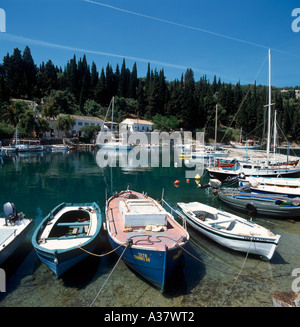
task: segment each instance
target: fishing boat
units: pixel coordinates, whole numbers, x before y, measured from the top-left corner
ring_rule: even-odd
[[[247,139],[240,142],[230,142],[230,143],[233,148],[242,149],[254,150],[255,149],[262,149],[265,144],[261,144],[258,142],[251,139]]]
[[[34,248],[40,260],[44,263],[59,277],[70,268],[87,257],[89,253],[94,251],[99,240],[99,235],[103,224],[102,217],[99,206],[94,202],[92,203],[62,203],[53,209],[42,221],[33,233],[32,242]]]
[[[271,177],[283,176],[286,177],[296,177],[300,175],[300,166],[295,166],[297,167],[287,165],[277,166],[272,166],[267,163],[263,160],[262,161],[250,160],[236,160],[228,162],[221,162],[221,164],[219,159],[218,166],[206,167],[210,177],[215,178],[222,180],[231,177],[242,175],[248,176]]]
[[[250,176],[243,179],[239,179],[239,186],[243,187],[249,185],[251,190],[257,193],[266,193],[286,195],[290,197],[300,197],[300,178],[292,178],[274,177],[276,178],[268,177],[260,177]]]
[[[259,255],[271,260],[280,239],[280,235],[276,235],[269,230],[252,222],[235,215],[201,203],[197,202],[184,203],[180,202],[178,205],[186,216],[187,218],[187,223],[189,224],[195,229],[219,244],[233,250]]]
[[[9,257],[10,257],[23,241],[28,233],[33,219],[24,218],[25,216],[23,212],[18,213],[14,204],[6,202],[3,207],[5,216],[0,217],[0,265]]]
[[[266,215],[268,216],[286,218],[291,218],[300,217],[300,198],[291,199],[285,196],[266,194],[261,194],[250,192],[242,192],[238,190],[226,190],[224,189],[217,192],[218,198],[227,205],[239,210],[252,214]]]
[[[182,247],[185,247],[189,239],[189,234],[174,218],[166,209],[156,201],[148,196],[131,190],[127,190],[116,194],[109,198],[106,204],[106,224],[109,241],[112,247],[125,263],[144,278],[162,291],[164,291],[166,283],[175,268],[182,258]]]

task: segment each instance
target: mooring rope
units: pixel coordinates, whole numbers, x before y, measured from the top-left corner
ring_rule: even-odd
[[[115,269],[120,261],[127,248],[130,244],[130,243],[129,241],[126,245],[126,246],[123,251],[116,263],[114,267],[107,278],[103,285],[92,302],[90,305],[90,307],[92,307],[96,300],[98,298],[105,286],[112,274]]]
[[[83,251],[93,256],[98,257],[103,257],[110,254],[114,252],[119,248],[122,246],[126,245],[128,243],[123,243],[121,244],[117,247],[111,251],[108,252],[104,254],[97,254],[90,252],[79,246],[76,247],[80,249]]]
[[[211,265],[198,258],[188,251],[183,247],[179,244],[178,245],[179,247],[192,257],[201,263],[219,272],[226,274],[233,275],[234,275],[235,277],[236,273],[233,273],[219,269],[215,267],[214,267]],[[255,276],[247,275],[240,275],[240,276],[249,278],[253,278]]]
[[[252,244],[253,236],[250,241],[249,247],[246,255],[242,266],[239,273],[236,278],[234,282],[229,291],[229,293],[222,303],[221,306],[225,305],[224,304],[232,294],[234,289],[234,287],[236,284],[238,280],[238,279],[240,276],[245,264],[249,254],[251,245]]]

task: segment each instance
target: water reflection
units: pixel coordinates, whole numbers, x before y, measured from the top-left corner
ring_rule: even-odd
[[[141,150],[148,152],[147,161],[143,161],[145,153],[136,154],[140,167],[133,168],[132,157],[127,156],[127,152],[112,152],[112,159],[116,163],[114,167],[102,164],[109,157],[103,157],[97,152],[48,153],[20,156],[3,157],[0,173],[1,190],[0,195],[0,204],[9,201],[14,202],[18,210],[23,211],[27,217],[34,219],[33,230],[45,216],[57,205],[62,202],[97,202],[104,213],[106,195],[129,187],[137,191],[146,192],[153,198],[160,200],[164,189],[164,199],[172,206],[176,207],[177,202],[199,201],[242,216],[249,219],[250,217],[225,207],[212,193],[211,188],[199,189],[195,179],[186,180],[186,171],[195,172],[195,166],[187,168],[187,162],[182,161],[182,165],[175,165],[174,152],[170,152],[170,167],[163,167],[161,148]],[[255,217],[254,221],[282,236],[277,250],[271,262],[252,256],[248,257],[241,273],[250,277],[239,277],[233,292],[224,305],[223,303],[244,264],[245,255],[220,246],[188,226],[191,241],[184,256],[183,265],[177,269],[168,284],[166,293],[162,294],[126,267],[123,261],[119,263],[95,305],[100,306],[193,306],[272,306],[271,293],[277,290],[290,290],[293,279],[290,274],[294,268],[300,267],[299,247],[300,243],[300,222],[291,223],[286,220],[259,217]],[[114,254],[101,258],[91,258],[76,267],[60,279],[56,279],[53,273],[37,259],[30,242],[32,230],[14,261],[15,265],[7,265],[11,270],[6,294],[0,294],[0,306],[88,306],[100,289],[119,258]],[[200,162],[203,166],[201,182],[205,184],[209,180],[205,170],[205,162]],[[174,185],[175,179],[180,181],[178,189]],[[118,165],[120,160],[124,162],[123,166]]]

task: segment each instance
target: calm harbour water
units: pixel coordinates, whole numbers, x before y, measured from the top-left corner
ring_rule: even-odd
[[[140,192],[145,191],[153,198],[160,199],[164,189],[164,198],[170,205],[175,206],[177,202],[199,201],[235,213],[234,211],[222,205],[209,188],[203,189],[198,188],[194,178],[187,184],[186,177],[187,166],[175,167],[171,159],[171,167],[141,168],[99,167],[99,152],[73,152],[64,153],[50,153],[23,155],[4,157],[0,163],[0,179],[1,183],[0,202],[1,206],[7,201],[15,203],[18,211],[23,211],[27,217],[35,221],[25,241],[12,257],[1,266],[6,272],[7,278],[6,293],[0,293],[0,307],[84,307],[90,305],[105,282],[116,264],[118,257],[113,253],[103,257],[91,256],[58,279],[37,257],[31,245],[31,237],[34,230],[46,214],[60,202],[98,202],[104,215],[105,196],[129,188]],[[188,227],[192,239],[187,249],[192,255],[185,253],[183,266],[177,269],[163,294],[141,278],[120,261],[94,304],[99,307],[263,307],[272,307],[272,292],[277,291],[291,291],[293,269],[300,268],[300,220],[292,221],[270,218],[257,217],[253,220],[282,236],[275,255],[270,262],[255,256],[248,256],[245,262],[246,254],[232,251],[220,246]],[[104,241],[103,248],[96,253],[105,253],[111,251],[108,243]],[[179,188],[174,186],[174,180],[180,180]],[[202,183],[208,183],[208,176],[204,175]]]

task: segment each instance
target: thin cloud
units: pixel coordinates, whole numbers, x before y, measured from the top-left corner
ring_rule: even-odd
[[[15,42],[19,42],[24,44],[28,44],[57,49],[70,51],[77,52],[81,52],[87,54],[91,54],[112,57],[130,60],[138,62],[146,63],[150,63],[155,65],[159,65],[159,66],[172,68],[180,70],[187,70],[185,69],[190,68],[195,72],[203,74],[216,74],[216,73],[209,71],[197,68],[198,67],[192,67],[165,62],[160,61],[151,59],[137,57],[101,51],[86,49],[58,44],[29,38],[12,34],[6,33],[0,33],[0,38]]]
[[[278,49],[273,48],[268,46],[245,40],[227,35],[200,28],[189,25],[183,24],[168,20],[136,12],[124,9],[103,3],[90,0],[82,0],[82,1],[93,4],[112,9],[118,11],[137,16],[164,23],[180,27],[205,33],[218,37],[242,43],[261,48],[266,49],[270,49],[277,52],[288,55],[296,57],[300,57],[299,55],[291,53]]]

